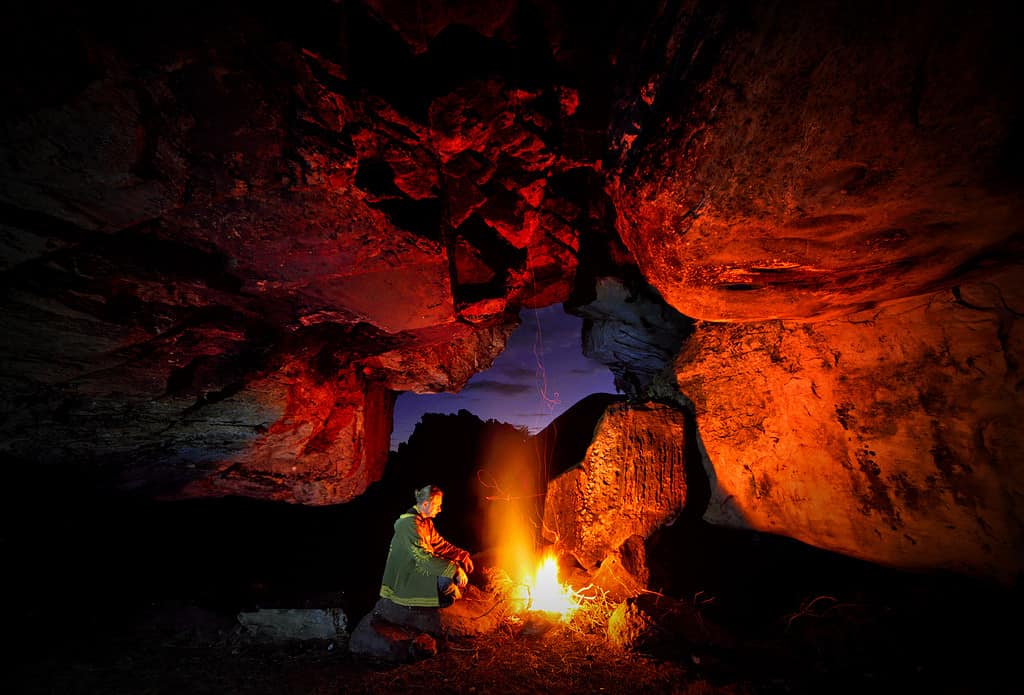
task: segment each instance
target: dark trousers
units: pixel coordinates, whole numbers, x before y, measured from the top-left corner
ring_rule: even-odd
[[[457,588],[452,578],[438,576],[437,581],[437,587],[439,603],[440,608],[447,607],[453,604],[457,596]]]

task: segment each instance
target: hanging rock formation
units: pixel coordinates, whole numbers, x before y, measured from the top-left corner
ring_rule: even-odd
[[[736,321],[780,318],[802,320],[840,316],[892,299],[952,287],[1007,251],[1019,234],[1024,204],[1012,162],[1020,153],[1021,93],[1011,86],[1022,63],[1008,17],[999,8],[874,2],[854,7],[835,3],[773,2],[742,5],[695,2],[666,8],[663,25],[647,46],[650,63],[631,108],[624,111],[611,187],[622,237],[647,281],[679,312],[698,319]]]
[[[589,3],[516,0],[486,4],[308,0],[287,6],[220,0],[147,6],[40,0],[0,25],[0,456],[43,494],[50,481],[148,495],[243,495],[316,505],[350,501],[383,473],[396,393],[457,390],[499,354],[521,308],[570,301],[590,323],[588,349],[610,364],[637,409],[610,409],[583,466],[555,482],[555,496],[585,500],[589,517],[554,505],[573,553],[593,564],[662,522],[683,502],[679,471],[689,439],[671,402],[694,415],[713,494],[684,500],[715,523],[767,530],[889,565],[946,568],[1005,578],[1024,571],[1019,383],[1022,237],[1022,54],[1012,18],[1002,3],[768,2]],[[623,517],[593,482],[616,472],[637,484]]]
[[[655,377],[667,367],[679,350],[684,340],[692,331],[692,321],[670,307],[645,283],[631,290],[621,280],[611,277],[596,278],[593,297],[585,303],[574,302],[569,310],[576,315],[584,317],[583,338],[583,353],[588,357],[608,365],[614,375],[617,388],[631,398],[641,398],[647,391]]]
[[[0,180],[2,311],[0,452],[19,466],[53,464],[87,484],[160,495],[238,494],[323,505],[350,500],[380,476],[387,456],[393,398],[398,391],[455,391],[499,354],[522,306],[543,306],[567,298],[573,279],[585,194],[571,172],[594,164],[552,150],[561,119],[570,116],[553,84],[502,73],[498,68],[518,51],[497,40],[477,65],[466,62],[483,38],[449,31],[419,60],[366,6],[310,3],[301,8],[249,8],[229,2],[149,9],[60,7],[55,12],[45,2],[7,26],[6,50],[45,46],[50,57],[6,74]],[[328,39],[319,30],[328,24],[341,32]]]

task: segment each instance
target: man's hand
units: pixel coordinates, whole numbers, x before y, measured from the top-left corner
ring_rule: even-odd
[[[456,572],[453,578],[456,584],[460,588],[464,588],[468,583],[468,577],[465,571],[461,567],[457,567]]]
[[[463,568],[467,574],[472,574],[474,569],[474,565],[468,552],[467,552],[461,562]]]

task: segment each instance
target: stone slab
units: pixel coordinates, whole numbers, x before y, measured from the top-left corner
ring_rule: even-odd
[[[346,635],[347,629],[347,617],[340,608],[291,609],[283,608],[274,608],[243,612],[238,615],[239,623],[248,629],[256,636],[276,641],[320,639],[335,639]]]

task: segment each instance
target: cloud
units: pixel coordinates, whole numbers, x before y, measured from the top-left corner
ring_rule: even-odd
[[[484,379],[470,382],[462,389],[462,393],[473,391],[485,391],[492,392],[503,395],[516,395],[528,393],[534,390],[534,386],[529,384],[514,383]]]
[[[534,381],[537,377],[537,367],[532,368],[515,366],[506,366],[499,370],[502,376],[507,377],[509,381],[515,382],[526,381]]]

